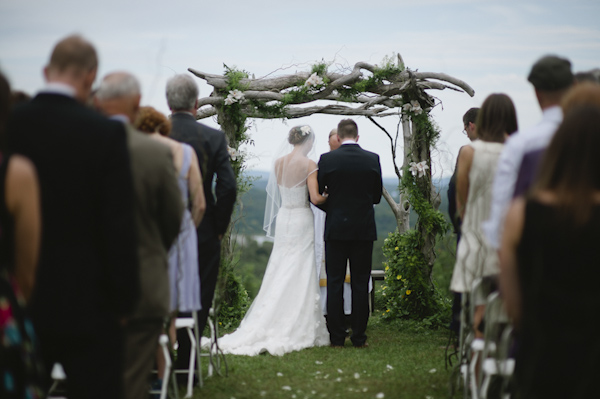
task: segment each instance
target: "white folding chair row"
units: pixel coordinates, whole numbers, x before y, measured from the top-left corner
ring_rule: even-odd
[[[493,377],[498,376],[502,378],[502,390],[505,398],[509,398],[509,394],[505,392],[509,381],[513,374],[515,366],[515,360],[509,357],[510,346],[512,341],[512,327],[509,319],[504,309],[503,301],[498,292],[494,292],[488,296],[485,317],[486,322],[485,327],[485,346],[483,354],[482,376],[480,386],[480,397],[484,399],[488,398],[489,388]]]

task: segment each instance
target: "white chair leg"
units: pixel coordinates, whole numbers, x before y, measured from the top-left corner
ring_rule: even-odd
[[[187,330],[191,345],[190,354],[190,358],[188,368],[188,374],[187,391],[186,398],[191,398],[192,396],[193,389],[194,367],[197,351],[196,352],[197,344],[192,328],[187,327],[186,330]]]
[[[164,357],[165,361],[165,371],[163,379],[163,383],[161,388],[160,399],[167,399],[168,384],[170,379],[171,373],[172,363],[170,353],[168,347],[169,343],[169,339],[167,335],[162,334],[159,339],[159,343],[163,352]]]
[[[201,340],[198,322],[198,316],[196,311],[193,311],[192,314],[194,321],[194,333],[197,344],[196,347],[196,356],[197,362],[196,362],[198,378],[198,386],[202,389],[203,383],[201,367],[201,347],[200,349]]]

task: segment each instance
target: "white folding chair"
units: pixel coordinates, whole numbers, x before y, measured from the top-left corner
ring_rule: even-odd
[[[201,361],[200,354],[200,343],[197,318],[197,312],[192,312],[192,318],[176,318],[175,323],[175,328],[178,329],[185,328],[191,343],[190,348],[188,369],[176,369],[173,371],[177,374],[188,374],[187,383],[187,389],[185,398],[191,398],[193,393],[193,388],[194,374],[197,373],[198,377],[198,386],[202,387]],[[194,370],[194,365],[198,366]]]
[[[62,393],[58,391],[59,384],[65,382],[67,378],[63,368],[60,363],[55,363],[52,368],[51,375],[53,382],[48,392],[47,398],[61,399],[66,397]]]
[[[488,296],[486,308],[485,321],[485,348],[483,353],[482,380],[480,387],[480,395],[482,399],[487,398],[490,385],[493,377],[498,376],[502,378],[502,384],[503,390],[507,387],[508,381],[514,372],[515,364],[515,360],[508,357],[509,349],[512,337],[512,328],[508,317],[505,312],[502,300],[498,292],[494,292]],[[503,394],[507,398],[507,392]]]
[[[160,399],[165,399],[167,398],[169,383],[173,383],[171,380],[172,370],[172,364],[171,353],[169,349],[169,344],[170,344],[168,336],[165,334],[161,334],[159,337],[159,345],[162,351],[165,361],[165,367],[162,385],[160,389],[152,389],[148,392],[151,394],[160,394]],[[174,383],[174,391],[177,397],[177,387]]]

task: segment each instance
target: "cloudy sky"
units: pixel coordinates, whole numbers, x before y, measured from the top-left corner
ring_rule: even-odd
[[[442,131],[434,167],[436,175],[451,173],[458,149],[468,141],[462,133],[462,115],[470,107],[479,106],[490,93],[505,92],[516,104],[520,127],[532,126],[541,116],[532,88],[526,80],[530,67],[539,57],[551,53],[570,58],[575,72],[600,67],[600,4],[597,0],[545,1],[425,0],[416,1],[394,0],[367,1],[343,0],[268,1],[264,0],[195,1],[59,0],[1,0],[0,5],[0,68],[9,78],[13,87],[33,94],[43,86],[42,70],[56,41],[70,33],[81,33],[96,45],[100,58],[100,76],[115,70],[127,70],[139,77],[143,87],[142,103],[168,113],[164,95],[165,81],[176,73],[184,73],[189,67],[215,74],[223,73],[223,64],[245,70],[260,77],[271,73],[275,76],[300,71],[308,71],[314,62],[331,62],[331,69],[349,67],[361,61],[377,64],[385,57],[399,52],[410,69],[426,72],[443,72],[465,81],[475,89],[475,97],[452,91],[429,91],[442,102],[432,112]],[[309,123],[317,132],[317,153],[325,152],[328,131],[341,119],[336,116],[312,116],[292,121],[256,121],[250,130],[256,146],[247,149],[254,155],[249,164],[255,169],[268,170],[272,153],[291,126]],[[366,118],[357,118],[363,148],[380,153],[384,176],[394,176],[388,139]],[[395,131],[397,120],[389,118],[380,122],[390,131]],[[198,80],[202,96],[210,96],[211,87]],[[215,122],[209,119],[202,122],[215,126]]]

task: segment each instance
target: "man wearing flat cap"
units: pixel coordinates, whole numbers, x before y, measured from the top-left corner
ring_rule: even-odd
[[[490,217],[482,226],[487,239],[492,246],[499,249],[505,217],[509,205],[514,196],[524,193],[533,181],[540,154],[547,147],[563,118],[562,111],[559,105],[561,100],[564,95],[574,83],[574,78],[569,60],[553,55],[549,55],[541,58],[533,65],[527,80],[533,85],[538,102],[543,113],[542,120],[537,124],[529,128],[515,133],[507,139],[502,153],[499,159],[492,190],[492,203]]]

